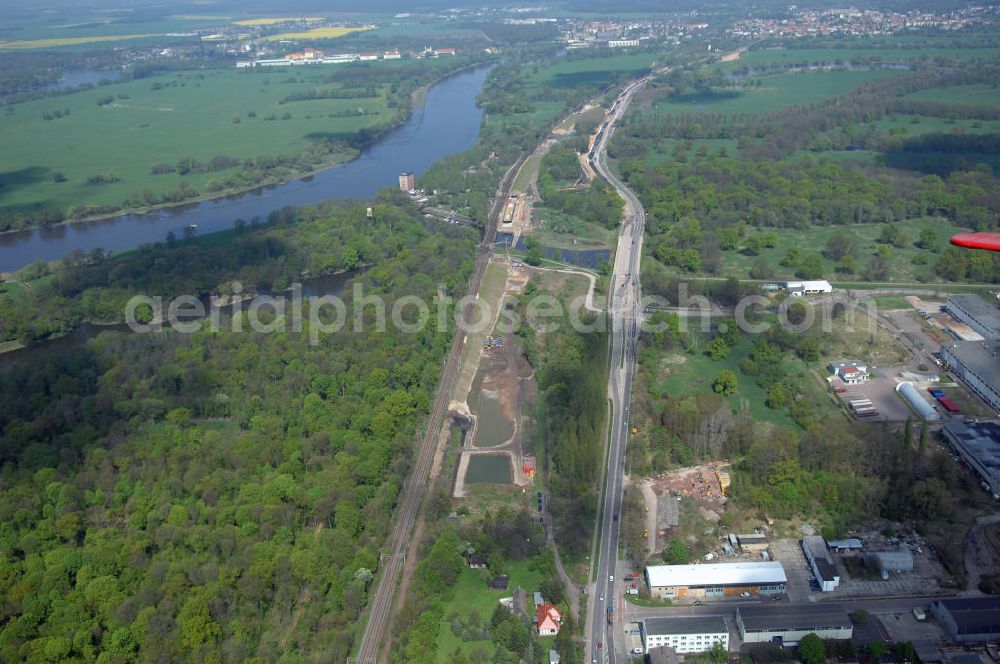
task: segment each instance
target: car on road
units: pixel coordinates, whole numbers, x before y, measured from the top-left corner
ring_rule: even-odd
[[[602,592],[599,597],[599,601],[603,602],[604,600],[604,595]]]
[[[700,600],[695,600],[693,603],[694,606],[700,606],[704,603]]]
[[[614,577],[615,576],[611,575],[609,577],[609,582],[613,583],[614,581]]]

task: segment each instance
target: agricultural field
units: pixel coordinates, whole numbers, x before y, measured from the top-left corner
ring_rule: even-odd
[[[0,41],[0,50],[31,49],[46,49],[67,46],[76,46],[112,42],[141,40],[159,36],[155,34],[123,34],[121,35],[101,35],[78,37],[63,37],[29,40]]]
[[[149,41],[155,36],[160,42],[175,39],[164,36],[170,33],[187,33],[193,30],[210,28],[230,23],[230,17],[213,15],[163,15],[156,11],[143,12],[141,16],[132,11],[100,12],[66,6],[51,11],[27,14],[11,13],[0,27],[0,49],[77,48],[91,48],[106,42],[111,46],[117,46],[119,41]]]
[[[311,68],[307,71],[265,73],[219,70],[168,74],[104,86],[64,96],[9,106],[0,118],[0,142],[5,146],[0,156],[0,209],[23,211],[52,207],[64,210],[73,205],[119,204],[131,194],[148,189],[157,194],[177,189],[183,180],[198,189],[224,172],[151,175],[150,168],[157,164],[174,164],[187,156],[204,163],[221,154],[241,160],[267,154],[299,154],[308,147],[315,135],[343,135],[394,120],[395,112],[387,107],[384,87],[377,97],[308,100],[281,103],[287,96],[315,89],[336,90],[342,87],[328,82],[329,70]],[[87,178],[111,173],[105,182],[91,183]],[[53,119],[44,119],[55,112],[69,113]]]
[[[269,41],[298,40],[317,40],[338,38],[353,33],[367,30],[370,28],[350,27],[326,27],[316,28],[304,31],[282,33],[266,36],[265,39]]]
[[[236,25],[253,27],[274,25],[292,22],[316,22],[324,20],[322,17],[271,17],[267,18],[259,18],[234,21]]]

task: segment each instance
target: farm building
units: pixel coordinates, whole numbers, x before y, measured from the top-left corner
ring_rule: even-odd
[[[689,565],[670,565],[650,566],[646,567],[646,578],[652,597],[663,598],[717,598],[739,596],[744,593],[755,595],[775,595],[784,593],[787,577],[780,562],[738,562],[732,563]]]
[[[986,484],[992,493],[1000,493],[1000,424],[993,422],[964,422],[955,420],[945,423],[942,432],[952,448],[977,474],[982,482]]]
[[[967,598],[943,599],[931,602],[930,611],[945,630],[951,640],[960,643],[994,641],[1000,639],[1000,597],[983,597],[979,598]]]
[[[722,616],[651,618],[641,621],[640,627],[644,648],[647,652],[652,648],[671,646],[678,654],[702,652],[707,652],[716,643],[720,643],[728,649],[729,641],[729,630]]]
[[[808,536],[801,539],[801,545],[807,560],[823,592],[832,592],[839,585],[840,577],[827,548],[825,540],[819,536]]]
[[[987,340],[1000,340],[1000,309],[980,296],[972,294],[957,294],[949,297],[944,307],[945,311],[958,320],[967,325]]]
[[[737,626],[744,643],[779,642],[784,645],[795,645],[807,634],[814,633],[823,639],[849,640],[853,634],[853,626],[845,609],[838,604],[818,603],[808,605],[786,606],[748,605],[737,608]]]

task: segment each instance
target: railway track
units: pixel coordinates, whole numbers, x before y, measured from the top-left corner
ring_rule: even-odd
[[[396,586],[405,562],[405,552],[410,543],[417,514],[425,493],[436,442],[450,400],[465,344],[466,334],[457,329],[446,363],[415,464],[406,487],[397,522],[381,560],[382,568],[373,599],[369,602],[369,617],[356,657],[347,660],[353,664],[374,664],[389,660],[383,655],[396,594]],[[490,213],[478,252],[474,271],[469,288],[470,301],[463,310],[464,327],[472,321],[477,297],[493,250],[498,219],[504,208],[514,177],[524,160],[522,154],[507,172]]]

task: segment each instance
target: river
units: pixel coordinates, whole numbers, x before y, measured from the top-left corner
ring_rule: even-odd
[[[287,206],[314,205],[326,200],[370,197],[384,186],[395,186],[399,172],[408,171],[418,175],[439,159],[471,148],[478,138],[483,112],[474,102],[491,67],[484,66],[445,78],[429,90],[423,107],[415,108],[407,121],[367,149],[356,159],[346,164],[282,184],[258,188],[241,194],[144,213],[60,225],[55,227],[0,234],[0,272],[16,270],[38,259],[56,260],[77,249],[87,252],[99,248],[115,252],[163,240],[171,230],[180,237],[188,226],[195,225],[197,235],[231,228],[235,219],[265,218],[272,211]]]

